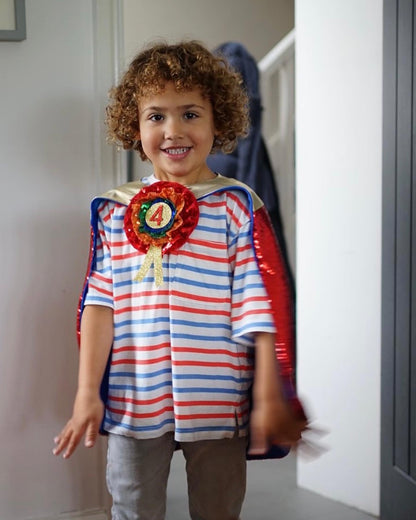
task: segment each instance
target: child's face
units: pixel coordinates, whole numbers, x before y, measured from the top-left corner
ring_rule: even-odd
[[[173,181],[188,185],[212,178],[214,175],[206,164],[206,160],[212,148],[215,132],[212,108],[210,101],[202,97],[199,89],[177,93],[172,83],[167,83],[164,91],[160,93],[143,97],[139,104],[139,119],[140,131],[138,137],[141,141],[144,152],[153,165],[156,178],[160,180]]]

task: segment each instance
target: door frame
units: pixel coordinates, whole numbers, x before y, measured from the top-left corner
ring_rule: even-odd
[[[383,13],[383,159],[382,236],[382,353],[381,376],[381,471],[380,498],[381,520],[404,520],[410,518],[415,507],[415,481],[410,475],[414,469],[411,461],[412,447],[410,442],[412,427],[412,415],[410,403],[415,396],[414,385],[411,380],[415,373],[415,362],[410,366],[412,346],[412,325],[411,308],[412,260],[415,256],[415,245],[412,241],[412,217],[415,224],[412,195],[412,178],[415,166],[411,163],[415,156],[414,137],[414,122],[409,115],[402,117],[407,108],[403,92],[414,93],[415,63],[414,20],[403,14],[406,6],[415,13],[415,0],[384,0]],[[413,28],[403,36],[402,21],[413,24]],[[402,43],[406,37],[412,40],[412,44],[406,47]],[[415,116],[415,100],[411,99],[412,116]]]

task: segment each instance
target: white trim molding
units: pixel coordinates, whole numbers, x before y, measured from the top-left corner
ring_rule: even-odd
[[[94,167],[97,193],[123,183],[127,180],[126,153],[115,146],[107,144],[105,122],[105,108],[108,102],[108,91],[119,80],[124,61],[123,7],[123,0],[93,0],[93,14],[94,32],[93,36],[94,68],[95,129],[94,134]]]
[[[109,520],[109,517],[105,510],[99,509],[91,509],[83,511],[75,512],[71,512],[59,514],[51,517],[41,517],[31,518],[27,520]]]

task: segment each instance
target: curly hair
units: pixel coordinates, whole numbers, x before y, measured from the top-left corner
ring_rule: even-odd
[[[177,44],[157,43],[145,49],[134,58],[118,85],[110,90],[109,95],[111,101],[106,110],[106,119],[109,141],[120,145],[125,149],[137,150],[143,160],[147,159],[140,142],[136,137],[139,131],[139,102],[142,97],[163,92],[167,82],[172,82],[179,93],[199,88],[202,95],[211,102],[216,133],[211,153],[220,150],[225,153],[231,153],[236,146],[238,138],[247,135],[248,125],[248,99],[240,74],[231,68],[224,57],[214,55],[197,41],[184,41]]]

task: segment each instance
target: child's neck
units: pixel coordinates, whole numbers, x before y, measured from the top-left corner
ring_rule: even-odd
[[[207,167],[203,169],[203,170],[184,174],[178,173],[170,174],[166,172],[160,171],[154,171],[154,175],[157,180],[160,181],[175,182],[184,185],[189,186],[194,184],[198,184],[216,178],[216,174]]]

